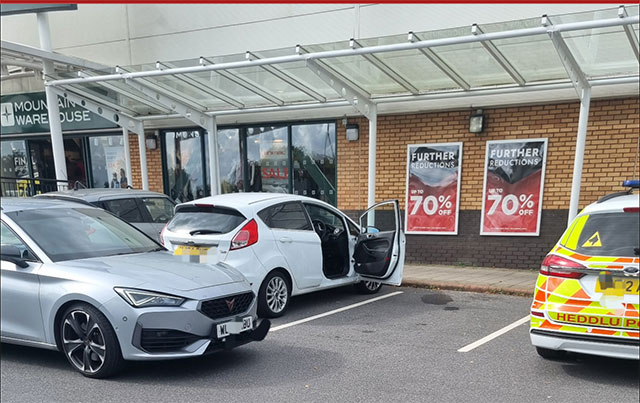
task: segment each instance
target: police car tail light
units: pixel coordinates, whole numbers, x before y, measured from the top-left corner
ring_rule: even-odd
[[[640,207],[627,207],[622,210],[626,213],[636,213],[640,212]]]
[[[235,250],[243,248],[250,246],[254,244],[258,241],[258,227],[256,221],[252,219],[232,238],[230,250]]]
[[[581,271],[587,268],[586,267],[578,263],[557,255],[547,255],[542,263],[540,270],[540,273],[544,275],[566,278],[577,279],[581,278],[587,274]]]
[[[161,245],[165,246],[164,238],[164,234],[167,228],[168,224],[168,223],[163,226],[162,230],[161,230],[159,238]]]

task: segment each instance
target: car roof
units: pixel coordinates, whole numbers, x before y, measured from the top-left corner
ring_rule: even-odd
[[[69,199],[74,198],[89,202],[93,202],[101,200],[117,199],[127,197],[141,198],[142,197],[169,197],[162,193],[143,190],[123,188],[90,188],[86,189],[71,190],[50,192],[35,196],[38,197],[56,197]]]
[[[26,210],[56,208],[77,208],[79,205],[75,202],[50,198],[18,197],[2,197],[0,200],[0,206],[3,213]],[[96,207],[88,207],[92,209]]]
[[[221,195],[211,196],[183,203],[183,205],[194,204],[210,204],[216,206],[222,206],[236,209],[244,214],[252,213],[262,208],[276,203],[296,201],[308,202],[320,204],[334,209],[336,208],[327,203],[317,199],[304,196],[290,194],[280,193],[252,192],[245,192],[241,193],[229,193]]]
[[[607,200],[593,203],[586,207],[580,214],[591,214],[603,212],[621,211],[625,208],[632,207],[638,207],[640,202],[640,194],[635,194],[621,195]]]

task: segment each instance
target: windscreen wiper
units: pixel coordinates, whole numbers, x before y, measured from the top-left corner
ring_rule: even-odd
[[[206,229],[198,229],[189,232],[190,235],[203,234],[218,234],[222,233],[221,231]]]

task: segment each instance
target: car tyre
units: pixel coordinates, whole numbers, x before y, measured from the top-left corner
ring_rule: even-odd
[[[291,285],[287,276],[280,269],[270,272],[263,282],[260,288],[258,298],[258,312],[261,317],[270,318],[274,318],[282,316],[288,306],[291,294]]]
[[[72,367],[83,375],[90,378],[106,378],[116,373],[124,367],[124,362],[116,334],[106,317],[97,309],[87,303],[79,303],[71,306],[64,312],[59,327],[59,337],[61,349]]]
[[[382,283],[369,281],[362,281],[355,284],[354,283],[354,287],[358,293],[365,294],[373,294],[377,293],[381,290],[382,286]]]
[[[539,355],[543,358],[547,359],[556,360],[564,358],[566,356],[566,352],[564,351],[558,350],[554,350],[540,347],[536,347],[536,350],[538,354]]]

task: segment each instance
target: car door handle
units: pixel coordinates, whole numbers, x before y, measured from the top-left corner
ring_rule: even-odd
[[[283,237],[279,238],[279,240],[281,243],[291,243],[292,241],[292,239],[288,237]]]

